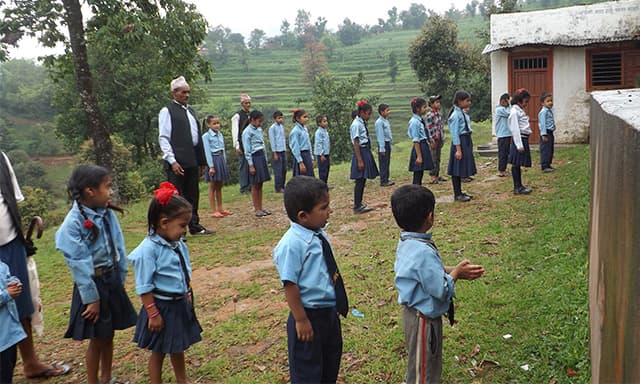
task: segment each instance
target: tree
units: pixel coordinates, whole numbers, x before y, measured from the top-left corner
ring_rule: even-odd
[[[259,49],[262,45],[264,38],[266,34],[263,30],[259,29],[255,29],[250,33],[250,38],[248,44],[249,48],[255,50]]]
[[[327,48],[322,43],[315,41],[310,35],[303,51],[302,62],[303,79],[309,83],[313,83],[318,75],[327,71],[327,59],[326,54]]]
[[[397,29],[399,21],[398,16],[398,11],[397,7],[393,6],[390,10],[387,11],[388,17],[387,21],[384,25],[385,31],[393,31]]]
[[[398,64],[397,55],[393,50],[389,55],[388,58],[388,63],[389,69],[387,73],[390,76],[391,82],[395,84],[399,68]]]
[[[299,38],[303,37],[311,24],[310,19],[311,21],[311,13],[303,9],[299,9],[294,23],[294,34]]]
[[[296,42],[295,35],[290,30],[290,24],[285,18],[282,22],[280,29],[281,34],[278,38],[280,47],[294,47]]]
[[[466,11],[467,16],[474,17],[475,17],[477,8],[478,8],[479,3],[478,0],[473,0],[467,4],[465,8],[465,13]]]
[[[365,29],[357,23],[352,22],[349,18],[345,18],[342,24],[338,28],[338,36],[341,42],[346,46],[353,45],[359,43],[362,38],[365,34]]]
[[[221,25],[219,25],[214,28],[208,30],[205,40],[205,46],[207,49],[207,54],[210,60],[214,62],[225,63],[227,62],[229,55],[228,38],[232,30]]]
[[[426,8],[421,4],[412,3],[409,9],[400,13],[400,19],[402,24],[402,28],[406,30],[409,29],[418,29],[422,27],[424,23],[427,18]]]
[[[53,111],[51,107],[51,99],[53,92],[53,87],[52,82],[49,78],[46,69],[41,65],[37,65],[31,60],[19,60],[11,60],[0,64],[0,103],[4,112],[23,117],[35,118],[42,120],[53,120]]]

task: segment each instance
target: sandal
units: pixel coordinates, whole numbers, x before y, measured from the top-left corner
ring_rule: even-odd
[[[255,212],[255,216],[258,217],[266,217],[268,214],[265,212],[261,210],[259,210]]]
[[[271,215],[272,213],[272,212],[266,209],[261,210],[268,215]]]
[[[439,184],[439,180],[437,179],[433,179],[429,181],[429,184]]]
[[[29,379],[47,378],[61,376],[68,374],[71,370],[71,367],[69,365],[60,363],[52,363],[50,368],[48,368],[34,375],[26,376],[28,380]]]
[[[221,210],[220,213],[225,216],[233,215],[233,212],[226,210]]]

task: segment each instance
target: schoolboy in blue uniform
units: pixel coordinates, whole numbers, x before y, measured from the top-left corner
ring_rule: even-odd
[[[317,157],[318,169],[318,177],[327,184],[328,182],[328,177],[330,169],[330,137],[328,131],[328,121],[326,116],[320,115],[316,117],[316,122],[318,127],[315,133],[314,148],[314,152]]]
[[[389,105],[383,103],[378,106],[379,117],[375,123],[375,129],[378,146],[378,154],[380,171],[380,186],[391,186],[395,184],[395,182],[389,180],[390,174],[390,162],[393,140],[390,122],[389,122],[388,118],[391,112]]]
[[[505,177],[507,164],[511,141],[511,132],[508,126],[508,119],[510,111],[510,107],[509,103],[510,97],[508,93],[504,93],[500,98],[499,103],[496,107],[495,112],[495,132],[498,142],[498,165],[499,177]]]
[[[2,326],[0,328],[0,383],[12,383],[13,374],[17,357],[17,343],[27,337],[20,321],[16,304],[14,299],[22,293],[22,283],[15,277],[10,275],[9,266],[0,261],[0,323]]]
[[[483,266],[473,265],[467,260],[463,260],[456,267],[445,267],[433,241],[431,233],[427,233],[433,225],[434,219],[435,197],[429,189],[419,185],[412,184],[402,186],[395,191],[391,198],[392,211],[397,224],[402,230],[397,249],[395,267],[395,284],[399,294],[398,301],[403,307],[403,326],[408,357],[406,383],[441,383],[442,363],[442,314],[448,313],[449,320],[453,325],[453,308],[454,286],[457,279],[474,279],[480,277],[484,272]]]
[[[283,236],[273,251],[273,259],[283,284],[287,302],[291,311],[287,323],[288,350],[290,378],[291,383],[335,383],[338,375],[342,350],[342,339],[340,319],[338,313],[346,317],[348,305],[343,283],[324,229],[331,212],[328,186],[321,180],[306,176],[296,176],[287,183],[284,195],[284,205],[291,224],[290,228]]]
[[[542,105],[542,107],[538,115],[538,123],[540,131],[540,142],[539,146],[540,154],[540,161],[542,172],[551,172],[555,170],[551,165],[554,153],[554,132],[556,128],[555,125],[553,111],[553,98],[550,93],[544,92],[540,98]]]
[[[280,110],[273,113],[273,118],[274,122],[268,131],[268,135],[272,154],[272,165],[274,176],[274,184],[275,192],[280,193],[284,192],[284,187],[286,179],[287,166],[286,151],[286,144],[285,131],[283,123],[283,114]]]

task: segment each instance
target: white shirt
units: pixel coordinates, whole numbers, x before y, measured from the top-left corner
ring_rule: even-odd
[[[0,246],[7,244],[16,237],[18,233],[14,227],[7,205],[0,190]],[[11,175],[12,183],[14,187],[14,193],[15,197],[18,202],[24,201],[24,197],[20,189],[11,164],[6,154],[2,153],[7,163]]]
[[[176,161],[171,144],[171,136],[172,132],[171,117],[167,107],[163,107],[159,113],[159,144],[163,154],[163,160],[167,161],[170,165],[176,162]],[[193,115],[187,111],[187,106],[177,103],[174,99],[174,102],[182,107],[188,113],[186,113],[189,120],[191,130],[192,142],[194,147],[198,144],[199,134],[198,127],[198,123]]]
[[[523,148],[522,140],[520,135],[531,135],[531,130],[528,116],[526,113],[518,104],[514,104],[511,108],[508,119],[508,126],[511,132],[513,142],[517,149]]]

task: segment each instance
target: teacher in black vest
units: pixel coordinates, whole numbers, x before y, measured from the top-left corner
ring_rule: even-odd
[[[190,87],[183,75],[171,81],[171,89],[173,101],[161,110],[159,114],[159,144],[163,154],[163,158],[168,181],[175,185],[181,195],[192,204],[192,218],[189,224],[189,232],[193,235],[209,235],[215,233],[203,227],[199,222],[198,212],[200,167],[206,164],[203,146],[200,136],[200,128],[194,111],[188,104],[190,93]]]
[[[238,158],[240,193],[251,193],[251,186],[249,180],[249,166],[244,154],[244,149],[242,143],[242,132],[249,122],[249,117],[251,106],[251,97],[244,92],[240,97],[241,108],[232,116],[231,121],[232,139]]]

